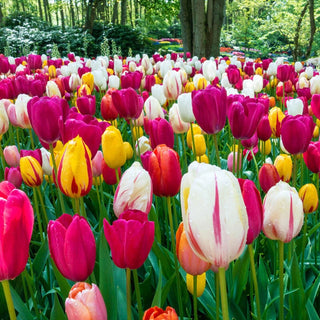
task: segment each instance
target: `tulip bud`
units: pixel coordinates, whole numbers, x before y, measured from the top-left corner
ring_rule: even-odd
[[[318,141],[315,142],[311,141],[307,149],[303,154],[303,158],[306,165],[309,170],[314,173],[319,173],[320,171],[320,142]]]
[[[191,295],[192,294],[194,293],[194,285],[193,278],[196,277],[197,277],[197,284],[196,293],[197,297],[200,297],[203,293],[205,289],[206,283],[206,273],[204,272],[203,274],[199,275],[191,275],[187,273],[186,276],[186,278],[187,288]]]
[[[90,72],[86,72],[88,73],[84,73],[81,77],[81,83],[84,84],[88,85],[89,89],[90,87],[90,92],[92,92],[94,88],[94,77],[92,73]]]
[[[303,209],[305,214],[308,214],[313,212],[317,210],[318,206],[319,199],[318,198],[318,193],[316,188],[314,184],[310,183],[302,186],[299,191],[299,196],[303,203]]]
[[[39,162],[34,157],[30,156],[24,156],[26,157],[21,157],[20,162],[20,169],[22,178],[24,182],[24,183],[30,187],[34,187],[39,186],[42,184],[43,178],[43,171],[41,166]]]
[[[171,107],[169,111],[169,121],[173,129],[174,133],[179,134],[187,132],[190,126],[190,124],[186,122],[184,122],[181,118],[180,111],[179,113],[179,108],[177,103],[174,103]]]
[[[280,181],[280,177],[278,172],[275,166],[271,164],[267,163],[263,164],[259,171],[258,177],[261,188],[265,193],[267,193],[269,189]]]
[[[11,145],[13,146],[6,146],[3,151],[3,153],[6,163],[11,167],[15,167],[19,166],[20,160],[20,154],[18,149],[16,145]]]
[[[189,93],[183,93],[180,95],[179,95],[177,103],[178,103],[178,107],[181,118],[184,122],[190,123],[195,121],[195,117],[193,111],[192,103],[192,99],[191,92]]]
[[[163,84],[164,93],[165,97],[169,100],[177,100],[178,96],[181,94],[182,90],[182,85],[180,76],[178,72],[173,70],[169,70],[165,75],[164,77]]]
[[[156,306],[155,306],[151,308],[150,308],[144,312],[144,316],[143,316],[142,320],[179,320],[178,316],[176,312],[172,307],[168,306],[167,306],[165,310],[162,309]]]
[[[91,285],[85,282],[78,282],[73,285],[66,300],[65,304],[65,308],[68,320],[85,320],[89,319],[102,320],[107,320],[107,312],[105,304],[99,288],[94,284]]]
[[[72,216],[68,214],[64,214],[54,221],[50,220],[48,226],[47,231],[50,254],[57,267],[63,276],[73,281],[85,281],[94,269],[96,253],[96,249],[95,240],[89,224],[85,218],[76,214]]]
[[[286,243],[291,241],[294,237],[298,235],[302,227],[304,214],[302,201],[299,196],[295,188],[290,187],[287,183],[280,181],[269,190],[264,198],[263,207],[264,211],[263,220],[263,233],[270,239],[275,240],[279,240]]]
[[[259,145],[259,149],[261,153],[265,155],[269,155],[271,151],[271,142],[269,138],[268,140],[264,141],[260,141]]]
[[[4,173],[4,179],[9,182],[13,184],[16,188],[20,188],[21,185],[23,181],[22,178],[20,170],[20,167],[6,167]]]
[[[108,126],[102,136],[102,150],[104,157],[104,159],[108,166],[113,169],[121,167],[126,161],[126,154],[122,139],[121,132],[117,128],[113,126]]]
[[[200,127],[196,124],[192,124],[191,123],[190,128],[187,133],[187,144],[190,149],[191,149],[193,148],[192,135],[191,127],[192,125],[193,133],[194,136],[198,134],[202,134],[202,131]]]

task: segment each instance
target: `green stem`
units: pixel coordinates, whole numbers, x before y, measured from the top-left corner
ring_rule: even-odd
[[[284,274],[283,270],[284,268],[284,243],[280,240],[278,241],[279,247],[279,296],[280,294],[279,301],[279,320],[284,320],[284,284],[283,280]]]
[[[179,315],[182,319],[183,317],[183,309],[181,297],[181,291],[180,280],[179,267],[176,253],[175,234],[173,226],[173,222],[171,206],[171,201],[170,197],[167,197],[167,203],[169,220],[171,239],[172,250],[174,257],[175,268],[177,284],[177,291],[179,310]]]
[[[133,154],[134,152],[134,160],[137,160],[137,156],[135,150],[135,143],[136,145],[135,136],[133,130],[134,130],[134,126],[131,119],[129,120],[131,133],[132,139],[132,147],[134,151]]]
[[[308,216],[306,213],[304,216],[303,237],[302,242],[301,260],[301,273],[303,278],[305,278],[304,271],[304,264],[305,250],[307,239],[307,224]]]
[[[30,127],[29,132],[30,140],[32,149],[35,149],[35,146],[33,138],[33,133],[31,128]]]
[[[250,150],[250,151],[252,155],[256,171],[257,175],[258,178],[259,175],[259,170],[255,155],[253,151],[253,149]],[[258,184],[259,191],[261,191],[260,186],[260,184]]]
[[[83,197],[80,197],[80,215],[86,218],[87,218],[87,216],[85,208],[84,201]]]
[[[51,145],[50,143],[50,151],[53,165],[55,177],[57,180],[57,166],[56,164],[54,152],[52,143]],[[61,191],[58,186],[58,197],[60,202],[62,213],[64,213],[66,212],[64,202]]]
[[[9,281],[7,280],[6,280],[1,281],[1,282],[3,289],[6,301],[9,314],[10,318],[10,320],[16,320],[16,317],[15,310],[10,289]]]
[[[194,320],[198,320],[197,307],[197,277],[198,277],[197,275],[193,275],[193,306],[194,316]]]
[[[116,168],[115,170],[114,168],[116,176],[117,183],[118,185],[120,180],[119,175],[118,168]]]
[[[40,318],[40,314],[35,297],[34,290],[30,282],[30,279],[33,279],[33,273],[31,269],[31,275],[29,275],[26,269],[23,272],[23,277],[25,278],[30,295],[33,302],[34,307],[38,318]],[[29,257],[29,262],[30,264],[31,260]]]
[[[315,235],[314,249],[315,253],[314,252],[315,256],[315,266],[317,269],[317,257],[318,245],[317,241],[318,242],[317,238],[318,232],[316,232]],[[319,174],[316,174],[316,185],[318,192],[318,197],[319,195]],[[319,207],[317,211],[316,212],[316,216],[315,214],[316,221],[319,221]]]
[[[138,308],[139,319],[142,319],[143,317],[143,310],[141,298],[140,288],[138,278],[137,269],[133,269],[132,271],[134,279],[135,290],[136,292],[136,296]]]
[[[229,320],[228,303],[227,292],[226,283],[225,272],[225,268],[223,268],[219,267],[219,271],[218,272],[220,285],[221,301],[222,310],[223,320]]]
[[[131,320],[131,286],[130,281],[131,283],[131,270],[128,268],[126,268],[126,282],[127,300],[127,319],[130,320]]]
[[[216,156],[217,166],[220,167],[221,167],[221,164],[219,150],[218,145],[217,138],[216,134],[213,134],[213,138],[215,147]]]
[[[260,304],[259,291],[257,278],[254,260],[254,255],[253,248],[252,244],[249,244],[248,247],[250,258],[250,262],[252,277],[255,293],[256,303],[257,315],[257,319],[260,320],[261,318]]]
[[[45,206],[43,199],[41,189],[40,191],[40,186],[35,188],[37,189],[35,190],[37,190],[40,203],[40,204],[42,211],[43,217],[45,224],[45,229],[46,229],[48,224],[48,220],[46,211]]]
[[[184,134],[180,134],[179,137],[180,137],[183,150],[183,160],[184,158],[183,162],[185,164],[181,167],[183,167],[183,172],[186,172],[187,170],[187,159],[186,150],[184,138],[185,137]]]
[[[193,123],[190,124],[191,133],[192,141],[193,149],[193,153],[194,159],[192,160],[196,161],[196,148],[194,136],[193,125]]]
[[[75,206],[74,211],[75,209],[75,213],[81,215],[80,208],[80,198],[74,198],[74,202]]]
[[[218,273],[215,273],[215,291],[216,307],[216,320],[219,320],[220,318],[220,290],[219,277]]]
[[[33,194],[34,208],[35,210],[38,223],[40,236],[41,241],[43,244],[44,239],[43,232],[41,216],[40,216],[38,203],[36,193],[36,187],[33,187]]]

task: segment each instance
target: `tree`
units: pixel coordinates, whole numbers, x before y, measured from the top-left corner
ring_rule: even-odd
[[[200,57],[218,56],[220,51],[220,38],[225,12],[225,0],[180,0],[180,15],[182,38],[184,46],[184,51],[185,53],[189,51],[192,55],[196,55]]]

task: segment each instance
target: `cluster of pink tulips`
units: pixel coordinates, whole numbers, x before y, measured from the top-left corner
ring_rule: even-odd
[[[174,54],[149,56],[80,58],[70,53],[67,58],[57,59],[33,54],[17,58],[0,56],[0,132],[1,136],[0,229],[0,300],[7,303],[1,309],[0,318],[13,320],[22,315],[29,319],[141,319],[264,319],[319,319],[317,310],[319,287],[319,222],[318,205],[320,158],[319,130],[320,122],[320,76],[315,67],[300,62],[289,63],[281,59],[241,59],[236,57],[200,58]]]

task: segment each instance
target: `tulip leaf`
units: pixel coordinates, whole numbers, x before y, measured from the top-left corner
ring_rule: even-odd
[[[229,303],[230,317],[232,319],[242,320],[246,320],[246,318],[240,308],[238,304],[238,303],[231,299],[229,299]]]
[[[307,299],[311,301],[311,303],[314,303],[314,301],[318,294],[320,286],[320,274],[319,274],[315,281],[314,281],[312,285],[308,290],[307,295],[306,294]]]
[[[206,316],[210,318],[208,319],[215,320],[216,318],[216,302],[212,295],[210,294],[208,289],[205,289],[204,293],[198,298],[198,300],[200,303],[199,308],[200,306],[200,305],[207,311]],[[209,273],[208,271],[207,275]]]
[[[66,279],[60,272],[57,268],[55,264],[51,258],[51,264],[57,281],[61,291],[60,292],[62,299],[65,300],[68,296],[71,286],[67,280]]]
[[[61,306],[60,302],[56,293],[54,295],[54,303],[53,307],[51,311],[50,318],[50,320],[62,320],[67,319],[67,318],[64,312],[62,307]]]
[[[149,217],[150,221],[154,221],[155,227],[155,237],[159,243],[160,241],[161,243],[161,233],[158,219],[154,205],[152,205],[151,208],[149,215]]]
[[[233,293],[232,295],[235,302],[239,303],[242,294],[246,287],[247,282],[248,278],[249,268],[250,259],[249,252],[246,247],[246,249],[239,259],[237,259],[233,267],[232,272],[233,284],[232,282]]]
[[[41,276],[43,273],[44,268],[46,264],[49,254],[47,238],[42,244],[35,257],[33,261],[33,269],[35,274]]]
[[[29,310],[24,302],[23,302],[18,294],[12,286],[10,286],[10,289],[13,301],[15,308],[19,313],[18,319],[21,320],[33,320],[33,316]]]
[[[266,289],[268,286],[268,276],[263,258],[261,256],[259,260],[259,265],[257,273],[258,285],[260,301],[260,307],[263,312],[265,306],[267,302],[268,295],[268,291]]]
[[[320,320],[319,314],[317,312],[311,301],[310,302],[309,298],[306,304],[306,307],[308,315],[309,315],[309,319],[316,320]]]
[[[99,288],[106,304],[107,311],[109,319],[117,319],[117,291],[115,285],[113,267],[113,263],[110,256],[109,249],[107,242],[104,236],[103,229],[100,234],[99,241]]]
[[[170,291],[171,287],[174,282],[175,276],[176,276],[174,272],[163,287],[162,289],[161,300],[161,306],[163,306],[168,295]]]
[[[151,307],[157,306],[161,308],[162,304],[161,306],[162,287],[162,273],[161,262],[159,259],[159,276],[157,284],[157,286],[154,297],[152,303]]]
[[[304,319],[306,318],[305,309],[305,294],[301,277],[301,274],[296,254],[294,253],[291,265],[291,275],[289,279],[290,279],[290,290],[297,289],[294,293],[290,294],[289,298],[291,307],[293,307],[294,305],[294,309],[290,308],[290,309],[292,313],[291,315],[291,319]]]

